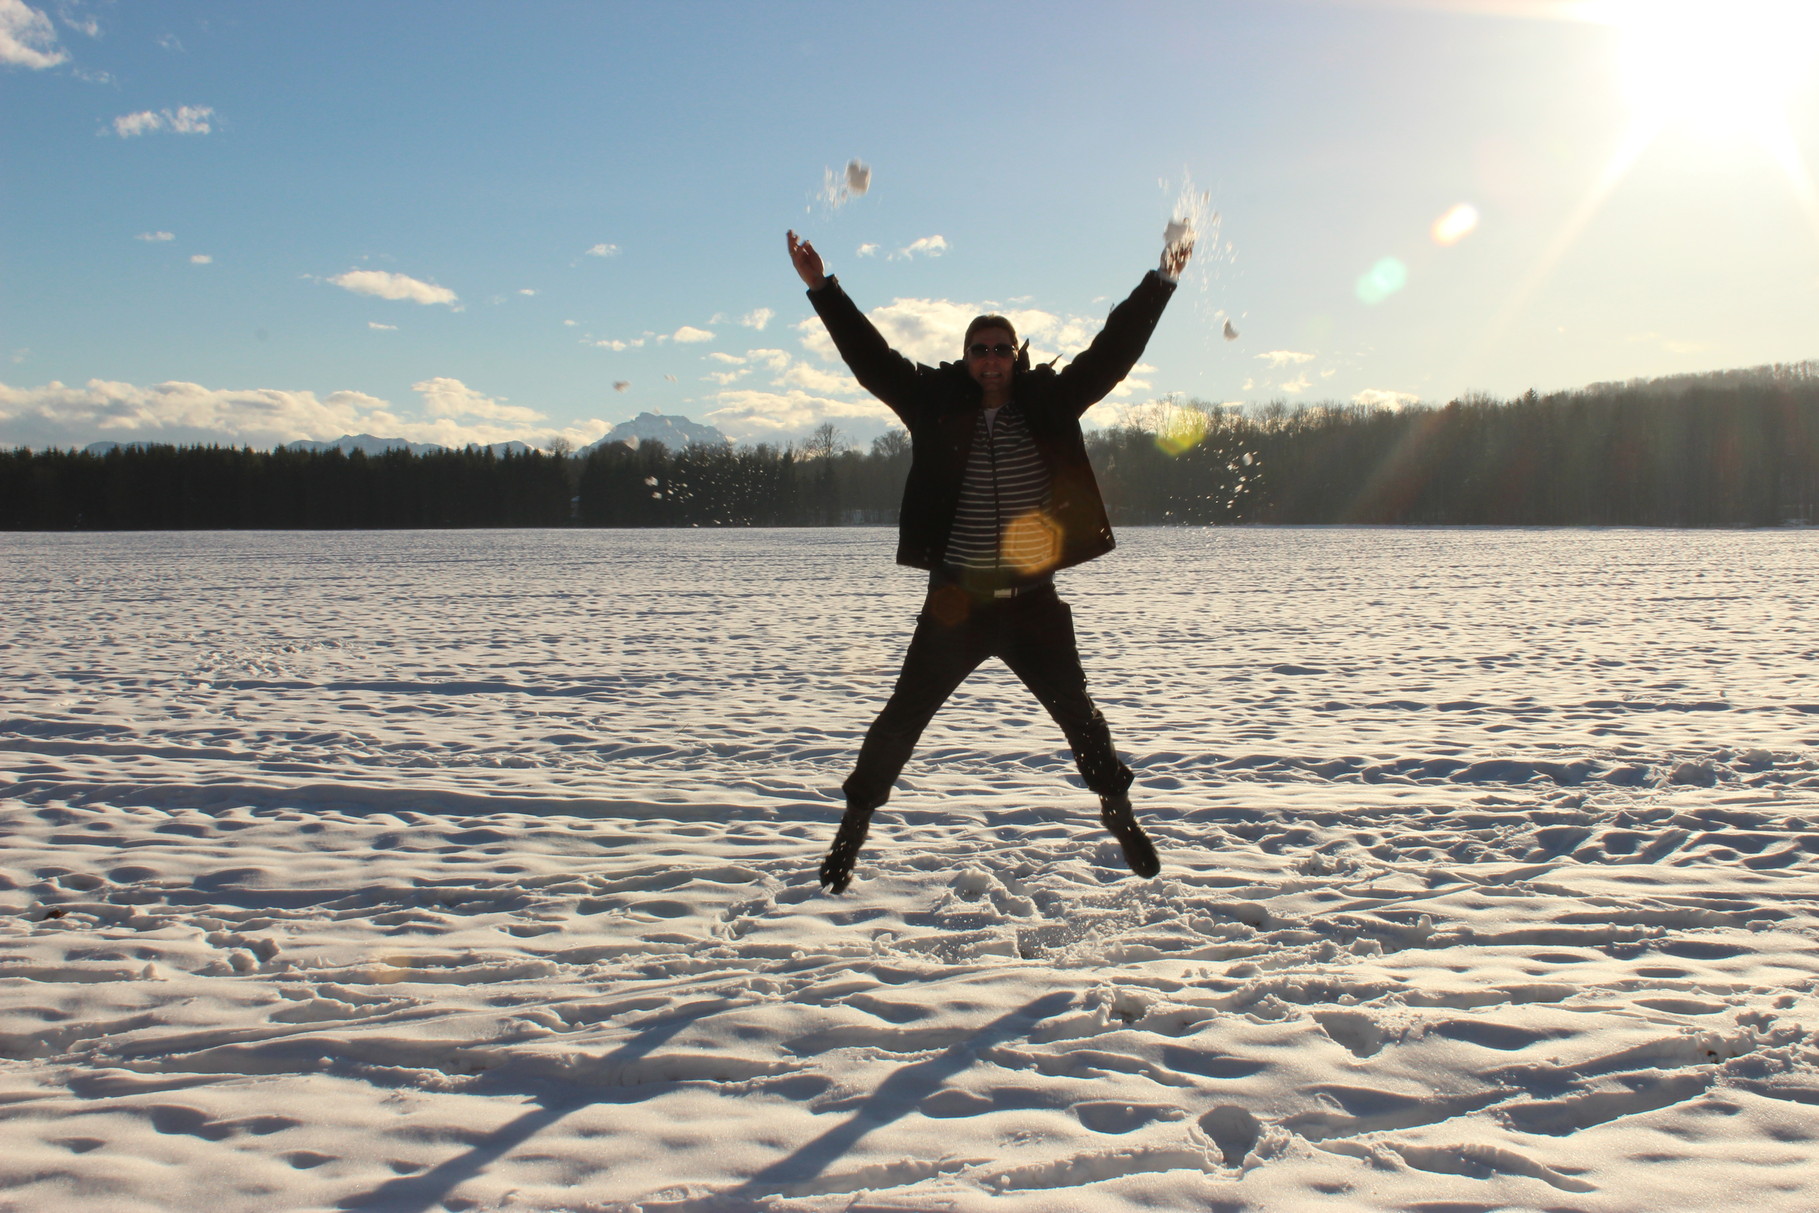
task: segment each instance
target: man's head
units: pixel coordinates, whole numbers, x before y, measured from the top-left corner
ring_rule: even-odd
[[[1017,342],[1014,325],[1001,315],[980,315],[969,324],[964,341],[965,364],[968,374],[984,389],[986,406],[993,407],[1008,399],[1017,360]]]

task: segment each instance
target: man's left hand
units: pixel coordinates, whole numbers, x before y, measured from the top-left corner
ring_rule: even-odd
[[[1160,266],[1161,273],[1172,281],[1178,279],[1191,257],[1195,244],[1194,238],[1190,237],[1165,247]]]

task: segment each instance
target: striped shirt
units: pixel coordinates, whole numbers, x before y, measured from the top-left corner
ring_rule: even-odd
[[[997,409],[995,423],[980,413],[943,562],[947,568],[966,574],[989,573],[1006,584],[1039,578],[1053,568],[1060,555],[1060,529],[1047,515],[1051,479],[1023,415],[1014,401]]]

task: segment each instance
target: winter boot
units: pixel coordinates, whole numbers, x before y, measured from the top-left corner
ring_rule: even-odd
[[[873,810],[849,804],[843,815],[835,838],[819,869],[819,884],[834,895],[843,894],[851,880],[854,863],[867,834]]]
[[[1150,878],[1158,874],[1160,864],[1154,848],[1135,818],[1128,794],[1120,793],[1114,796],[1101,797],[1101,820],[1103,825],[1118,840],[1128,867],[1139,877]]]

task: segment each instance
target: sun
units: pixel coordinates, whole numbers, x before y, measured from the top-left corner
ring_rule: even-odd
[[[1619,67],[1623,95],[1638,125],[1654,134],[1680,131],[1723,141],[1747,139],[1770,149],[1780,160],[1792,141],[1788,109],[1813,82],[1819,63],[1819,4],[1812,0],[1615,0],[1598,6],[1600,16],[1620,30]]]
[[[1819,0],[1477,0],[1497,11],[1604,25],[1617,31],[1617,76],[1630,114],[1605,166],[1484,331],[1481,344],[1504,332],[1642,157],[1669,136],[1679,136],[1677,154],[1692,152],[1684,137],[1700,138],[1707,146],[1696,154],[1709,163],[1712,151],[1743,148],[1767,153],[1779,167],[1815,236],[1819,240],[1819,189],[1804,162],[1794,120],[1798,116],[1809,134],[1819,78]]]

